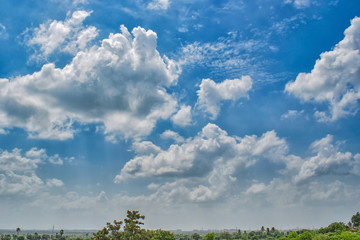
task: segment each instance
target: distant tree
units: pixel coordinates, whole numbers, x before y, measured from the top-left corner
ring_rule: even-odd
[[[297,239],[298,235],[296,232],[293,231],[291,232],[287,235],[288,239]]]
[[[333,222],[335,223],[331,223],[328,227],[322,228],[319,229],[318,232],[324,234],[324,233],[333,232],[341,232],[347,229],[348,228],[344,223],[340,222]]]
[[[309,231],[307,231],[303,232],[303,233],[299,235],[297,239],[300,240],[312,240],[313,236],[312,235]]]
[[[220,234],[220,238],[223,239],[230,240],[232,238],[230,233],[225,231],[221,233]]]
[[[360,214],[358,211],[356,214],[352,216],[351,221],[353,227],[359,227],[360,225]]]
[[[16,229],[17,234],[19,235],[19,234],[21,230],[18,226]]]
[[[241,239],[242,235],[241,230],[236,231],[238,232],[233,232],[232,235],[232,239]]]
[[[265,230],[264,226],[261,227],[261,232],[264,232]]]
[[[35,240],[40,240],[41,237],[40,236],[37,232],[35,232],[33,238]]]
[[[213,233],[207,233],[203,238],[203,240],[214,240],[215,238],[215,234]]]
[[[155,235],[152,238],[152,240],[175,240],[175,238],[174,234],[169,231],[166,231],[159,229],[155,231]]]
[[[197,233],[193,233],[191,236],[192,239],[198,240],[202,237]]]
[[[17,240],[25,240],[25,237],[23,236],[19,236],[18,235]]]

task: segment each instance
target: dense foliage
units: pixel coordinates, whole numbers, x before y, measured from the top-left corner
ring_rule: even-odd
[[[104,228],[93,234],[91,238],[87,235],[70,235],[64,234],[64,229],[54,235],[33,233],[35,234],[21,234],[21,228],[16,228],[16,234],[0,234],[1,240],[261,240],[259,239],[274,240],[278,239],[281,240],[360,240],[360,213],[358,212],[353,216],[347,225],[341,222],[335,222],[326,227],[315,230],[306,230],[306,229],[294,231],[280,231],[274,228],[265,228],[263,225],[260,230],[247,232],[239,230],[235,232],[226,232],[207,233],[201,236],[199,233],[185,234],[175,234],[169,231],[161,230],[149,230],[141,228],[145,216],[136,211],[127,211],[127,217],[122,221],[113,220],[113,223],[108,222]]]

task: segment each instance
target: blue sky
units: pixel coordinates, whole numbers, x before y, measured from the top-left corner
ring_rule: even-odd
[[[114,1],[81,0],[17,1],[4,0],[0,12],[0,190],[1,228],[27,228],[100,229],[109,221],[123,218],[127,209],[137,209],[146,216],[146,227],[169,229],[221,229],[226,228],[257,229],[264,225],[281,229],[321,227],[335,221],[347,221],[360,207],[360,130],[359,126],[360,72],[360,7],[357,0],[331,1],[319,0],[189,1],[158,0]]]

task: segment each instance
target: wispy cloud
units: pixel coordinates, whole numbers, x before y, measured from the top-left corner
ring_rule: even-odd
[[[153,0],[153,1],[149,3],[147,7],[150,9],[159,10],[165,10],[169,8],[170,6],[170,0]]]

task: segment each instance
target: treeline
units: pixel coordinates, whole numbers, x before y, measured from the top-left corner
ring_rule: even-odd
[[[262,227],[257,231],[243,231],[239,230],[231,233],[226,231],[217,233],[209,233],[202,235],[198,233],[188,234],[176,234],[162,229],[154,230],[143,229],[142,227],[145,216],[136,211],[127,211],[127,217],[122,221],[113,220],[113,223],[108,222],[103,229],[93,234],[93,236],[83,235],[76,236],[72,235],[66,235],[63,230],[54,235],[42,234],[32,234],[20,235],[20,228],[16,229],[17,234],[1,234],[1,240],[258,240],[262,239],[273,240],[354,240],[360,240],[360,212],[356,213],[347,224],[340,222],[335,222],[326,227],[315,230],[309,230],[305,229],[294,231],[280,231],[274,228],[268,228]]]

